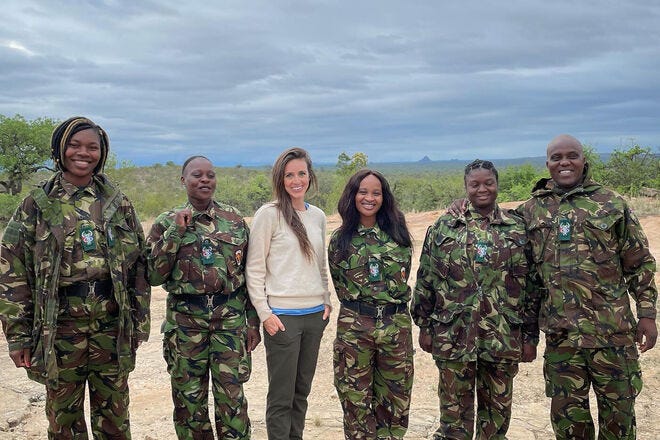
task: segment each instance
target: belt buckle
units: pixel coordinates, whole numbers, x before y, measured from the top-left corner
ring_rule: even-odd
[[[96,282],[94,281],[87,281],[88,285],[88,291],[87,296],[90,297],[94,297],[96,293],[95,289],[96,287]]]
[[[381,320],[383,316],[383,312],[385,308],[385,306],[383,305],[376,305],[376,318],[377,320]]]
[[[207,305],[208,309],[213,309],[213,295],[207,295]]]

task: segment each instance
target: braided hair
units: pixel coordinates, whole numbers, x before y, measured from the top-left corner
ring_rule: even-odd
[[[465,167],[464,176],[464,181],[466,181],[469,174],[472,170],[479,169],[485,169],[490,171],[494,174],[496,182],[498,182],[498,172],[494,165],[491,161],[487,161],[479,159],[476,159],[470,163]]]
[[[99,135],[101,152],[99,161],[93,171],[94,175],[102,172],[108,156],[109,148],[109,139],[106,132],[99,126],[89,119],[84,117],[76,116],[68,119],[57,126],[53,132],[51,139],[51,157],[57,170],[62,171],[66,171],[64,164],[65,153],[68,143],[73,135],[83,130],[92,129]]]

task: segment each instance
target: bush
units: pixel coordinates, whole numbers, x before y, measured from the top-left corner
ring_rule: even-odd
[[[18,206],[21,202],[23,198],[22,194],[14,195],[0,193],[0,226],[4,228],[7,222],[8,222]]]

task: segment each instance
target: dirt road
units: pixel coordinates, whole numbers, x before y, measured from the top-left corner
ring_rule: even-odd
[[[161,338],[158,331],[165,311],[165,295],[162,289],[156,287],[153,291],[152,310],[153,327],[150,340],[139,349],[137,369],[130,376],[132,433],[135,440],[176,440],[171,420],[172,405],[170,395],[169,380],[161,354]],[[7,346],[4,337],[0,337],[0,385],[2,392],[0,399],[0,440],[46,439],[46,422],[44,412],[44,387],[28,380],[23,370],[16,369],[7,354]],[[549,440],[553,438],[548,418],[549,400],[544,396],[541,358],[529,364],[522,364],[514,386],[513,418],[508,436],[510,440]],[[309,406],[305,438],[331,440],[343,438],[341,425],[342,413],[332,382],[332,341],[334,337],[336,315],[334,313],[323,340]],[[415,356],[415,376],[410,425],[406,439],[425,439],[436,429],[438,416],[437,381],[437,370],[430,356],[418,349]],[[660,394],[660,346],[641,356],[644,379],[644,389],[637,401],[638,438],[642,440],[660,439],[657,429],[660,418],[660,406],[656,402]],[[246,387],[253,429],[253,439],[266,439],[264,416],[267,382],[263,344],[254,352],[252,376]],[[407,218],[415,238],[416,253],[419,253],[426,229],[437,216],[437,212],[408,214]],[[642,223],[650,240],[653,254],[660,260],[660,216],[644,217]],[[329,231],[338,226],[338,218],[334,216],[329,219]],[[660,281],[656,274],[656,284]]]

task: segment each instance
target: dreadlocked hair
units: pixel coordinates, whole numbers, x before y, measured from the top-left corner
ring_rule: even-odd
[[[479,169],[485,169],[490,171],[494,174],[496,182],[498,182],[498,172],[494,165],[491,161],[488,161],[477,159],[470,163],[465,167],[464,176],[464,180],[466,180],[468,175],[472,170]]]
[[[304,225],[301,220],[293,205],[290,197],[286,190],[284,182],[285,169],[287,165],[291,160],[302,159],[306,162],[309,179],[309,184],[307,191],[311,188],[318,189],[317,179],[312,167],[311,159],[307,151],[301,148],[294,147],[286,150],[276,159],[272,169],[272,173],[273,195],[275,199],[275,205],[278,209],[288,225],[290,226],[298,240],[300,248],[307,259],[312,260],[313,254],[313,250]]]
[[[66,171],[64,164],[65,153],[68,143],[73,135],[81,131],[88,129],[92,129],[99,135],[100,143],[100,159],[93,171],[94,175],[102,172],[108,156],[109,148],[109,139],[105,131],[91,120],[84,117],[76,116],[68,119],[57,126],[53,132],[51,139],[51,157],[57,170],[62,171]]]

